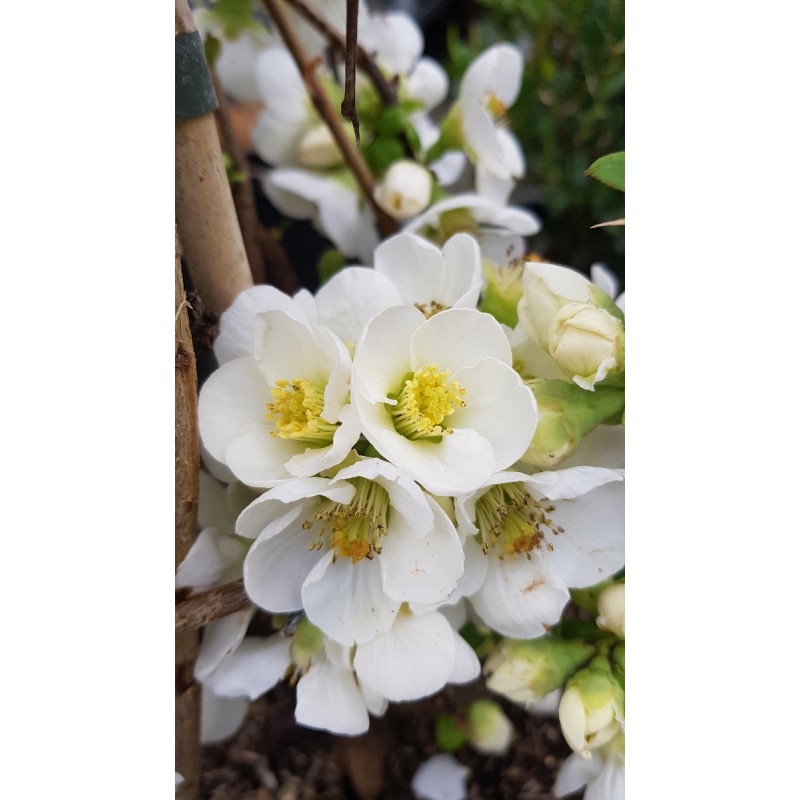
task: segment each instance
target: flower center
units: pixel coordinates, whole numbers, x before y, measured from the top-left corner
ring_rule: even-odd
[[[450,307],[435,300],[433,300],[426,304],[420,303],[413,304],[428,319],[440,312],[449,308]]]
[[[498,546],[498,559],[503,560],[506,554],[512,559],[521,552],[530,560],[532,549],[540,550],[544,541],[544,529],[549,529],[556,535],[564,532],[563,528],[555,525],[548,515],[556,509],[545,497],[541,502],[532,497],[521,482],[494,485],[476,501],[476,520],[479,531],[477,537],[484,553],[488,555],[490,548]],[[547,549],[552,551],[553,546],[545,542]]]
[[[499,100],[495,94],[491,93],[486,102],[486,106],[493,118],[496,119],[502,118],[506,114],[507,110],[506,106]]]
[[[441,423],[459,407],[463,408],[466,404],[463,399],[466,389],[459,386],[457,381],[446,382],[451,371],[439,371],[434,364],[407,376],[399,393],[390,397],[397,400],[396,406],[386,406],[393,419],[396,431],[407,438],[414,440],[422,438],[437,439],[444,433],[453,433],[452,428],[442,428]]]
[[[353,564],[365,558],[370,559],[381,553],[381,539],[387,532],[387,517],[389,509],[389,497],[387,491],[377,483],[357,476],[350,481],[356,490],[353,500],[346,505],[332,501],[327,502],[315,513],[315,518],[322,523],[317,533],[318,539],[309,543],[309,550],[321,549],[323,545],[323,537],[326,532],[330,532],[329,547],[336,550],[334,562],[337,556],[350,558]],[[314,525],[313,520],[306,520],[303,524],[303,529],[310,530]]]
[[[296,378],[291,381],[279,380],[270,392],[275,401],[267,404],[267,419],[274,423],[275,429],[270,431],[271,436],[300,441],[319,446],[331,443],[339,423],[334,424],[328,423],[320,416],[324,406],[324,391],[306,379]]]

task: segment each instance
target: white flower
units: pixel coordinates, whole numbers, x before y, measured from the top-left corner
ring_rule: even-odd
[[[260,313],[256,318],[254,355],[229,361],[211,375],[201,389],[198,409],[200,433],[205,446],[212,457],[222,462],[243,482],[251,486],[264,488],[291,477],[311,475],[341,462],[360,435],[348,402],[348,380],[351,362],[347,348],[326,327],[305,325],[281,309]]]
[[[431,493],[444,495],[475,490],[492,474],[514,463],[529,445],[537,422],[534,397],[511,367],[511,351],[501,327],[491,316],[469,309],[448,309],[427,319],[416,308],[398,307],[386,310],[370,321],[356,346],[351,385],[351,400],[363,433],[379,453],[422,484]]]
[[[462,130],[466,151],[476,165],[479,193],[504,203],[513,186],[513,179],[524,175],[524,159],[518,140],[503,126],[507,109],[514,103],[518,95],[522,76],[523,58],[520,48],[504,43],[489,48],[468,67],[461,84],[459,94]]]
[[[467,796],[467,780],[470,770],[461,764],[452,756],[445,754],[440,754],[431,757],[419,767],[413,776],[411,786],[415,796],[421,800],[465,800]]]
[[[620,734],[617,738],[603,747],[591,752],[590,758],[586,758],[575,752],[567,758],[560,769],[553,788],[553,795],[557,798],[572,794],[585,786],[584,800],[624,800],[625,790],[625,771],[624,734]]]
[[[426,168],[410,160],[399,160],[390,167],[374,189],[374,197],[379,206],[395,219],[407,219],[417,215],[429,205],[432,191],[432,175]]]
[[[464,556],[455,528],[439,505],[393,465],[378,459],[362,459],[340,471],[333,480],[310,478],[285,482],[258,498],[238,517],[237,532],[256,539],[244,564],[245,587],[252,600],[270,612],[288,612],[303,608],[311,621],[327,635],[345,645],[366,642],[390,630],[403,602],[434,604],[446,599],[463,573]]]
[[[239,697],[235,698],[221,697],[203,685],[201,691],[200,714],[200,743],[205,744],[213,744],[226,740],[236,733],[246,718],[249,707],[249,701],[245,698]]]
[[[450,239],[441,250],[427,240],[411,234],[401,233],[382,242],[374,252],[374,268],[348,267],[335,274],[315,295],[318,319],[348,344],[355,343],[368,322],[379,313],[393,306],[412,305],[428,316],[450,307],[476,307],[481,287],[481,255],[476,242],[465,234],[458,234]]]
[[[405,225],[403,231],[410,233],[417,233],[441,245],[458,232],[468,233],[477,239],[484,258],[489,258],[498,263],[503,263],[511,258],[522,255],[524,243],[521,237],[536,234],[542,227],[537,216],[525,208],[506,205],[493,199],[472,193],[466,193],[453,196],[436,203]]]
[[[481,546],[487,565],[486,576],[479,590],[469,597],[469,602],[484,622],[497,632],[517,638],[531,638],[543,634],[548,626],[557,622],[569,598],[568,587],[577,588],[595,584],[624,565],[624,495],[621,471],[587,467],[576,467],[531,475],[507,472],[494,475],[475,493],[455,498],[459,532],[466,536],[474,535]],[[467,559],[474,558],[475,551],[464,548]]]
[[[347,257],[357,257],[364,263],[369,263],[379,240],[372,211],[364,202],[351,177],[344,170],[334,171],[327,174],[294,168],[272,169],[265,177],[263,185],[267,197],[280,212],[293,219],[310,219],[318,231],[325,236]]]

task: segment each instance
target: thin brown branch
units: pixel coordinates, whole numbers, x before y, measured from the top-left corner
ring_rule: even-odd
[[[175,627],[177,632],[197,629],[213,621],[243,609],[249,605],[250,601],[245,592],[243,580],[240,579],[193,596],[177,604],[175,612]]]
[[[395,84],[387,80],[371,56],[360,45],[356,45],[356,59],[357,65],[369,78],[379,95],[384,106],[393,106],[397,104],[397,90]],[[304,0],[285,0],[291,6],[321,33],[326,37],[331,45],[339,56],[345,58],[347,51],[347,43],[340,33],[329,25],[314,9],[310,8]]]
[[[381,234],[386,237],[396,233],[398,229],[396,222],[378,205],[373,196],[374,182],[368,166],[355,145],[347,135],[342,122],[330,102],[315,73],[318,63],[309,59],[302,44],[296,34],[287,15],[283,0],[263,0],[265,5],[283,40],[293,57],[306,86],[309,96],[318,112],[328,127],[356,181],[366,201],[373,210]]]
[[[196,536],[200,457],[197,416],[197,388],[196,365],[188,315],[188,307],[182,277],[178,236],[176,231],[175,250],[175,549],[176,566],[184,559]],[[199,790],[200,759],[199,736],[199,688],[193,680],[193,671],[198,649],[198,635],[196,631],[175,632],[175,768],[185,779],[176,792],[178,800],[196,800]],[[176,20],[179,7],[176,3]]]
[[[347,0],[346,17],[346,38],[344,95],[341,107],[341,115],[350,121],[353,127],[357,144],[360,144],[360,129],[355,99],[356,65],[357,34],[358,22],[358,8],[359,0]]]

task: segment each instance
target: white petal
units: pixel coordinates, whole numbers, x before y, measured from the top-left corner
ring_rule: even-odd
[[[456,531],[445,513],[432,498],[428,497],[427,501],[436,519],[436,524],[432,531],[421,540],[416,536],[413,528],[391,522],[389,534],[384,538],[379,560],[383,577],[384,590],[395,600],[428,604],[444,601],[454,590],[464,568],[464,554]]]
[[[521,49],[505,42],[488,48],[471,63],[464,75],[460,88],[460,98],[473,98],[480,101],[488,93],[494,94],[504,106],[510,107],[517,98],[520,87],[524,60]]]
[[[449,87],[449,82],[446,70],[435,60],[424,56],[416,64],[408,75],[404,86],[406,95],[411,99],[422,102],[427,110],[432,110],[446,99]]]
[[[448,423],[454,427],[473,429],[490,442],[495,461],[494,470],[502,470],[511,465],[523,455],[531,443],[537,423],[538,416],[535,398],[516,372],[508,366],[492,358],[486,358],[473,366],[456,371],[452,377],[467,389],[465,396],[466,407],[457,409],[448,419]]]
[[[601,759],[597,756],[587,759],[578,753],[573,753],[565,760],[560,769],[553,787],[553,795],[558,798],[573,793],[595,779],[600,773],[603,763]]]
[[[228,533],[224,534],[213,528],[207,528],[201,531],[186,557],[179,567],[176,576],[176,588],[191,587],[195,593],[204,591],[241,577],[242,571],[242,564],[250,543]]]
[[[363,428],[364,422],[363,413],[366,409],[366,403],[357,403],[357,395],[363,395],[367,404],[385,402],[387,393],[397,391],[403,376],[410,370],[410,339],[413,333],[426,319],[417,309],[399,306],[380,313],[369,322],[357,344],[353,367],[351,390],[356,411]],[[381,406],[379,415],[386,416]]]
[[[356,341],[367,323],[377,314],[388,308],[402,304],[403,300],[398,289],[392,281],[374,269],[363,267],[348,267],[337,273],[317,291],[316,300],[320,323],[330,328],[334,333],[345,341]]]
[[[195,677],[201,681],[205,680],[219,665],[224,658],[232,653],[240,644],[245,636],[247,628],[256,610],[254,607],[249,607],[208,624],[205,629],[195,665]]]
[[[324,659],[317,661],[313,659],[309,669],[298,683],[295,717],[299,724],[308,727],[325,730],[342,735],[356,735],[366,732],[369,726],[369,718],[364,700],[351,671],[340,669]]]
[[[291,218],[303,220],[312,219],[317,213],[317,201],[325,186],[325,180],[301,169],[276,169],[268,172],[263,181],[263,189],[270,202],[283,214]]]
[[[202,691],[200,707],[200,740],[202,744],[213,744],[227,739],[235,734],[245,720],[250,704],[246,698],[230,698],[217,696],[210,690],[202,686]]]
[[[552,551],[546,552],[546,558],[551,569],[570,587],[577,588],[593,585],[612,575],[625,565],[624,540],[624,485],[621,481],[606,484],[572,500],[563,500],[554,502],[556,509],[551,515],[554,525],[563,527],[565,532],[555,535],[545,528],[545,540],[553,547]]]
[[[392,75],[405,75],[421,55],[424,43],[422,33],[414,18],[400,11],[377,14],[373,13],[359,15],[358,42],[368,53],[374,53],[379,65]]]
[[[460,634],[454,632],[454,638],[456,647],[455,652],[455,658],[453,671],[448,679],[448,683],[461,684],[470,682],[475,679],[480,675],[481,669],[480,663],[474,650]]]
[[[360,436],[360,428],[351,405],[346,405],[338,414],[341,424],[335,432],[332,444],[326,447],[318,448],[308,448],[302,453],[293,456],[286,462],[286,468],[290,473],[299,477],[305,477],[313,475],[335,466],[344,460],[351,448],[355,446]]]
[[[512,177],[521,178],[525,171],[525,160],[524,155],[518,140],[512,133],[507,130],[499,127],[496,131],[496,135],[504,164]]]
[[[443,186],[449,186],[457,181],[463,172],[466,165],[467,159],[465,153],[459,150],[447,151],[439,158],[428,165],[430,170],[433,172],[438,182]]]
[[[445,754],[438,754],[431,757],[420,766],[413,776],[411,786],[415,796],[421,800],[467,800],[467,780],[470,770],[461,764],[452,756]]]
[[[606,761],[598,777],[588,785],[584,795],[584,800],[624,800],[625,790],[625,766],[611,759]]]
[[[609,483],[622,481],[624,477],[622,471],[607,469],[599,467],[579,466],[566,469],[539,472],[525,479],[529,489],[552,500],[568,500],[578,498],[594,489]]]
[[[236,477],[241,481],[251,487],[268,488],[280,481],[293,477],[286,469],[286,462],[296,454],[304,452],[306,446],[294,440],[270,436],[264,409],[265,403],[262,403],[262,420],[252,423],[232,438],[225,450],[225,460]]]
[[[251,424],[265,421],[265,404],[269,396],[269,388],[253,357],[246,357],[226,363],[210,375],[201,388],[198,403],[198,413],[200,433],[204,445],[214,459],[226,463],[225,451],[231,440]]]
[[[502,151],[496,135],[495,126],[489,114],[482,105],[474,102],[466,101],[462,103],[462,127],[467,151],[474,163],[479,163],[495,176],[506,180],[512,177],[505,163]]]
[[[411,369],[422,369],[434,364],[438,369],[455,371],[475,364],[483,358],[494,358],[511,367],[511,348],[502,328],[491,315],[473,310],[458,308],[441,312],[427,320],[413,335],[411,344],[412,358]]]
[[[485,231],[480,233],[479,240],[480,250],[483,258],[500,265],[506,264],[522,256],[525,250],[524,240],[519,235],[500,231]]]
[[[310,620],[327,635],[345,645],[366,641],[389,629],[399,609],[400,603],[392,599],[383,591],[380,567],[376,560],[364,559],[354,565],[350,559],[339,557],[333,562],[334,551],[328,551],[307,577],[302,589],[302,604]]]
[[[360,197],[354,190],[330,180],[329,186],[320,198],[318,221],[321,232],[330,239],[346,257],[362,257],[365,262],[369,260],[372,252],[379,242],[372,215],[368,206],[361,206]]]
[[[445,274],[445,284],[442,298],[445,304],[453,307],[476,308],[482,283],[482,264],[481,251],[476,240],[467,234],[459,233],[449,238],[442,250],[446,267]]]
[[[257,285],[240,293],[228,309],[220,316],[220,333],[214,343],[214,352],[220,365],[236,358],[254,355],[255,318],[258,313],[271,309],[280,308],[302,322],[309,322],[301,305],[282,291],[270,286]]]
[[[436,611],[422,615],[407,613],[398,616],[390,630],[357,647],[353,665],[360,681],[391,701],[412,700],[432,694],[442,688],[453,672],[455,655],[455,635],[446,619]]]
[[[399,289],[403,303],[411,305],[418,304],[426,304],[434,300],[444,302],[445,264],[441,251],[434,245],[421,237],[406,233],[400,233],[384,241],[375,251],[375,272],[385,276]]]
[[[254,700],[274,687],[283,677],[292,662],[290,654],[291,639],[278,634],[268,637],[246,637],[236,650],[218,666],[205,682],[217,695],[229,697],[247,697]]]
[[[290,519],[294,524],[271,538],[266,539],[259,537],[250,550],[244,564],[244,577],[247,594],[258,605],[268,611],[279,613],[292,612],[303,607],[301,587],[309,574],[322,557],[318,550],[309,551],[309,543],[314,541],[312,536],[303,534],[311,533],[302,530],[303,507],[297,506],[292,509]]]
[[[215,62],[214,67],[220,83],[226,93],[239,103],[257,102],[261,99],[257,82],[256,65],[258,56],[270,43],[271,37],[248,31],[242,33],[237,40],[222,40],[222,49]]]
[[[548,626],[557,622],[569,598],[566,584],[550,571],[545,560],[534,553],[531,561],[519,554],[513,560],[507,557],[501,562],[490,549],[487,575],[481,588],[469,598],[470,603],[486,624],[499,633],[516,638],[531,638],[542,635]]]
[[[590,266],[590,278],[593,283],[613,300],[617,295],[619,282],[615,274],[602,263],[596,263]]]

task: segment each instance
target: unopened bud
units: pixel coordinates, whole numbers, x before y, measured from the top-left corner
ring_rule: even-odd
[[[467,713],[468,735],[468,741],[475,750],[485,755],[504,755],[508,750],[514,737],[513,725],[498,704],[490,700],[478,700],[471,705]]]
[[[432,189],[432,175],[427,169],[412,161],[403,160],[395,163],[389,168],[374,190],[374,197],[379,206],[395,219],[407,219],[420,213],[430,204]]]
[[[620,413],[624,408],[625,399],[623,390],[613,387],[596,387],[594,392],[588,392],[576,385],[562,380],[533,379],[525,382],[535,396],[539,415],[537,426],[530,447],[520,459],[524,462],[543,469],[550,469],[572,453],[584,437],[599,425]]]
[[[298,146],[298,159],[301,165],[310,168],[330,168],[341,164],[343,160],[342,154],[327,125],[323,124],[318,124],[305,133]]]
[[[594,652],[594,646],[577,640],[559,640],[542,637],[534,640],[503,640],[490,655],[484,666],[488,688],[525,707],[562,687],[568,678],[583,664],[587,662]]]
[[[611,632],[623,639],[625,638],[625,583],[620,583],[609,587],[602,591],[598,598],[598,615],[596,620],[598,627]]]
[[[623,730],[624,718],[624,691],[613,675],[607,658],[597,657],[591,664],[574,675],[567,683],[559,705],[559,718],[565,739],[573,750],[589,758],[591,749],[602,746],[613,739]]]
[[[589,303],[573,303],[564,304],[554,315],[548,337],[547,346],[550,354],[561,369],[583,388],[591,390],[596,382],[618,375],[624,368],[624,328],[622,322],[607,312]]]
[[[291,659],[301,672],[306,670],[313,656],[324,647],[324,639],[322,631],[312,624],[307,618],[303,617],[296,628],[290,648]]]

